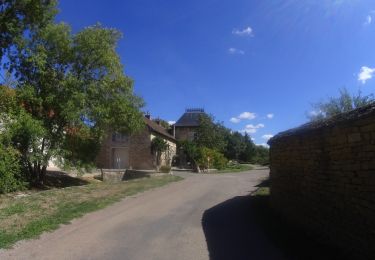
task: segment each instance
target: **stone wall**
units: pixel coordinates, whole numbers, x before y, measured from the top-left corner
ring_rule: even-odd
[[[271,186],[271,205],[288,219],[299,225],[312,234],[319,237],[321,241],[336,246],[356,259],[375,259],[375,104],[333,118],[327,121],[309,124],[279,134],[270,140]]]

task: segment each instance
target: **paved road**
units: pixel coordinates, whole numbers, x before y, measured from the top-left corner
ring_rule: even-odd
[[[45,233],[39,239],[19,242],[12,250],[0,250],[0,259],[140,259],[144,260],[153,259],[190,260],[209,259],[213,260],[226,259],[282,259],[281,254],[267,239],[257,225],[251,223],[251,218],[246,214],[248,206],[246,195],[255,190],[258,183],[268,175],[268,170],[257,170],[246,173],[239,173],[216,175],[192,174],[185,174],[185,180],[127,198],[105,209],[87,215],[51,233]]]

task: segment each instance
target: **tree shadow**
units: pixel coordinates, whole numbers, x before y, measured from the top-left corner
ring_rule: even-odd
[[[254,187],[256,187],[260,188],[261,187],[265,187],[270,188],[270,186],[271,182],[269,178],[268,178],[266,179],[265,179],[259,183],[259,184]]]
[[[89,182],[85,180],[78,177],[74,177],[70,176],[66,173],[59,171],[47,171],[46,178],[44,184],[44,189],[57,188],[64,188],[74,186],[81,186],[89,184]]]
[[[319,243],[314,239],[292,224],[287,222],[272,210],[269,206],[269,196],[252,196],[238,196],[217,205],[205,211],[202,220],[202,225],[205,236],[211,260],[232,259],[240,260],[245,259],[345,259],[343,255],[336,249]]]

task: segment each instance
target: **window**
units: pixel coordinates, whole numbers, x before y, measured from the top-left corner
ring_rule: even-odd
[[[128,136],[125,134],[123,134],[115,132],[115,133],[112,134],[112,141],[115,142],[124,142],[128,141]]]

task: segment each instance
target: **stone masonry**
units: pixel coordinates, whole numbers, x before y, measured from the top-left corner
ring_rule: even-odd
[[[318,237],[321,241],[335,246],[347,253],[354,259],[375,259],[375,105],[370,105],[335,117],[329,120],[310,123],[297,128],[279,134],[270,140],[271,184],[271,203],[273,207],[289,220],[304,228],[309,233]]]

